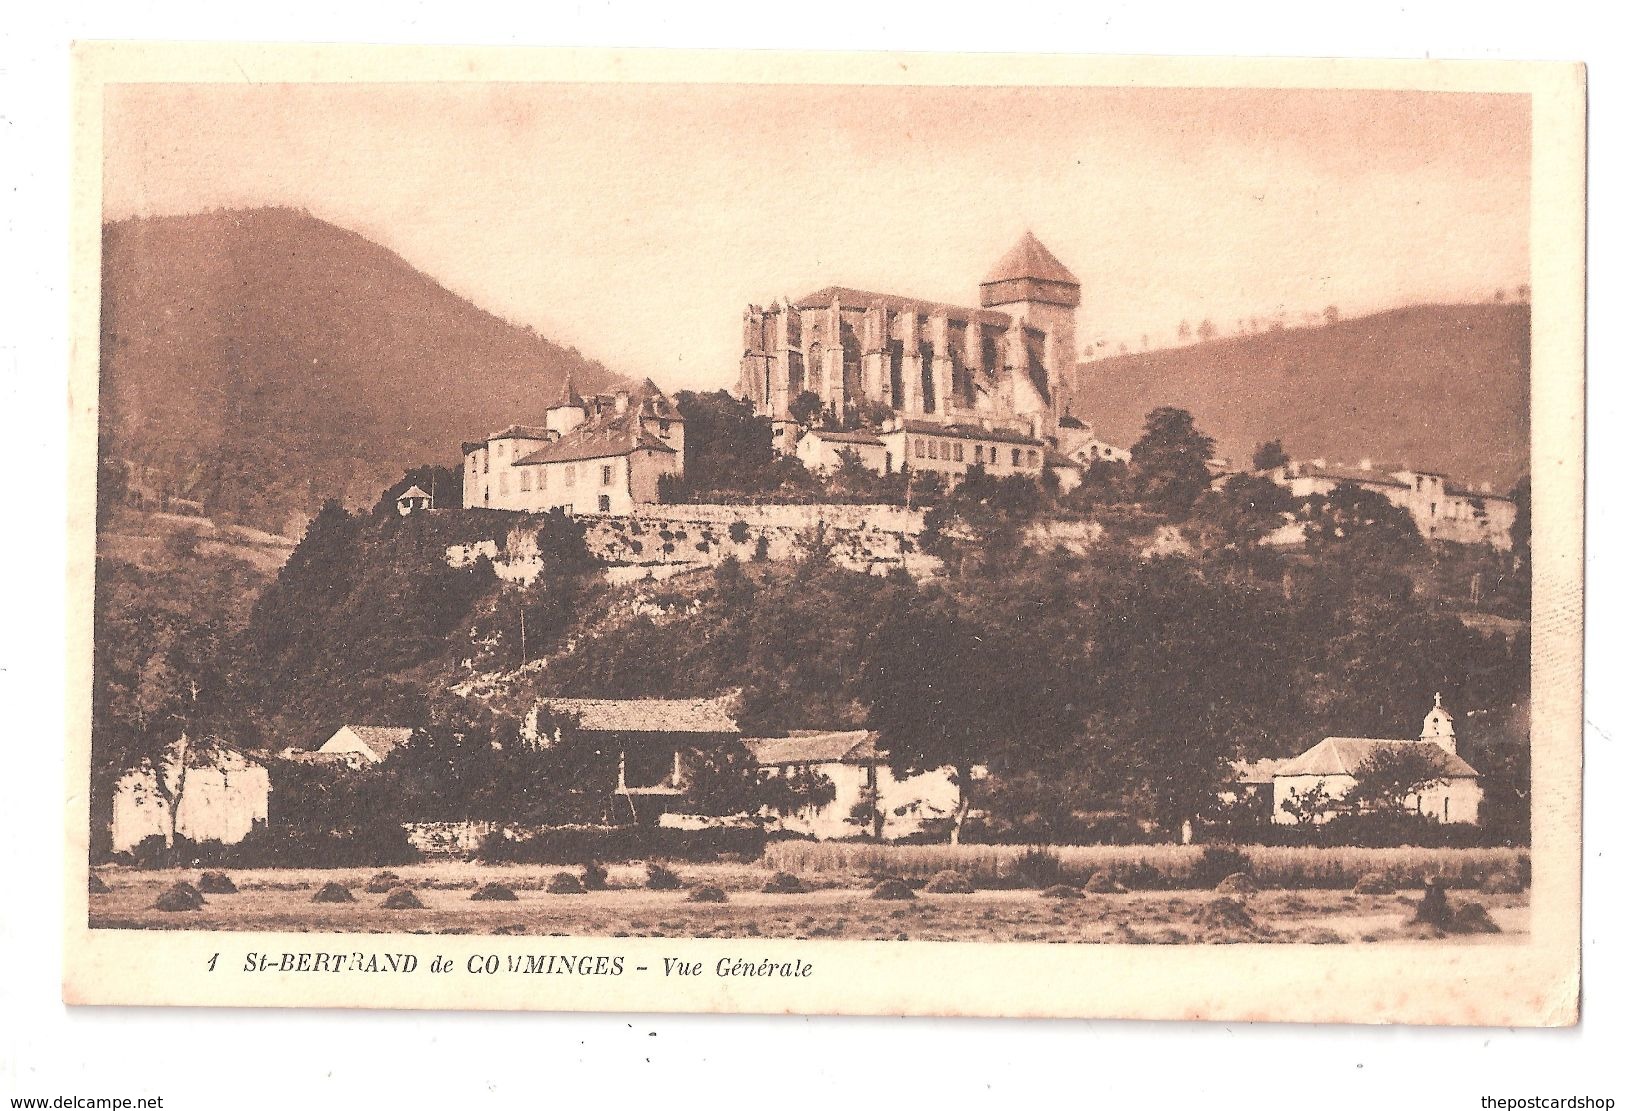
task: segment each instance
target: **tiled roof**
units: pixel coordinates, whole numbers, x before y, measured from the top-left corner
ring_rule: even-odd
[[[738,725],[716,699],[615,699],[547,698],[539,702],[554,712],[576,716],[583,731],[627,733],[738,733]]]
[[[418,485],[414,485],[398,496],[397,501],[415,498],[420,499],[427,499],[431,496]]]
[[[1003,256],[984,280],[982,284],[1028,279],[1078,286],[1079,282],[1075,275],[1028,230],[1012,249]]]
[[[1016,430],[1000,428],[987,429],[975,424],[940,424],[935,422],[910,418],[903,421],[902,430],[906,432],[955,438],[989,441],[1035,446],[1040,446],[1042,442]]]
[[[369,725],[350,725],[346,727],[359,738],[381,760],[386,759],[394,750],[407,742],[415,732],[413,728]]]
[[[1003,326],[1008,326],[1012,319],[1009,314],[994,310],[923,300],[902,295],[881,293],[847,287],[831,286],[809,293],[795,302],[795,308],[828,308],[837,299],[843,308],[867,309],[884,307],[898,312],[917,312],[926,316],[943,314],[951,318]]]
[[[553,442],[545,445],[517,460],[516,465],[532,465],[624,456],[640,450],[645,450],[675,454],[675,448],[644,432],[634,421],[618,421],[603,425],[583,426]]]
[[[1302,464],[1293,477],[1317,477],[1324,478],[1337,482],[1350,482],[1406,488],[1408,484],[1396,478],[1386,470],[1376,468],[1368,469],[1337,465],[1318,466],[1313,464]]]
[[[1327,737],[1299,756],[1287,761],[1275,770],[1275,776],[1315,775],[1319,776],[1352,775],[1371,754],[1384,748],[1425,744],[1433,745],[1431,741],[1371,738]],[[1477,777],[1478,773],[1458,755],[1434,744],[1435,749],[1443,759],[1441,765],[1445,775],[1453,777]]]
[[[823,440],[833,443],[854,443],[878,446],[883,446],[883,441],[870,434],[855,432],[833,431],[818,429],[812,429],[806,434],[810,436],[816,436]]]
[[[488,442],[507,438],[545,440],[549,438],[549,432],[545,427],[514,424],[509,426],[501,431],[494,433],[488,438]]]
[[[1088,469],[1084,464],[1077,460],[1067,456],[1052,448],[1045,448],[1045,463],[1052,468],[1064,468],[1083,471]]]
[[[749,748],[759,764],[769,766],[833,763],[871,763],[880,759],[873,732],[865,730],[850,731],[795,733],[787,737],[745,739],[744,744]]]

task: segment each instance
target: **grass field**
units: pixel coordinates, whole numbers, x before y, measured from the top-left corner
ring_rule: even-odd
[[[442,861],[393,868],[423,904],[422,909],[385,909],[385,894],[365,891],[373,869],[242,870],[231,873],[239,893],[208,896],[202,909],[167,913],[153,907],[159,893],[179,880],[198,882],[197,870],[99,869],[111,892],[90,896],[90,926],[97,928],[369,933],[520,934],[535,936],[744,937],[1077,943],[1350,943],[1418,940],[1406,926],[1419,893],[1403,887],[1394,895],[1357,895],[1346,888],[1270,889],[1234,896],[1241,909],[1210,890],[1142,890],[1054,899],[1030,888],[981,889],[969,894],[930,894],[917,887],[942,859],[940,847],[899,848],[777,844],[762,862],[678,866],[685,890],[649,891],[642,865],[609,866],[608,889],[570,896],[545,890],[557,867]],[[1452,895],[1482,903],[1501,932],[1452,938],[1470,942],[1514,942],[1528,937],[1528,894],[1473,894]],[[870,890],[876,874],[915,876],[916,899],[894,902],[875,899]],[[774,871],[795,863],[809,890],[799,894],[765,894],[761,886]],[[518,895],[514,902],[474,901],[469,895],[490,881],[506,885]],[[354,903],[314,903],[311,895],[329,880],[348,887]],[[1004,862],[1001,848],[990,863],[970,855],[987,847],[962,847],[952,858],[968,872]],[[689,902],[688,892],[707,883],[723,889],[726,902]],[[1144,862],[1125,854],[1162,852],[1154,849],[1109,850],[1117,863]]]

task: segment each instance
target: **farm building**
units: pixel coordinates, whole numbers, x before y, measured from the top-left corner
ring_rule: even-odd
[[[1231,762],[1231,776],[1229,781],[1219,792],[1220,802],[1234,805],[1245,799],[1258,799],[1265,811],[1273,812],[1275,808],[1274,793],[1274,778],[1276,770],[1287,761],[1274,759],[1262,759],[1254,762],[1236,761]]]
[[[899,779],[892,772],[871,731],[796,732],[786,737],[746,739],[745,743],[761,767],[786,777],[822,772],[835,786],[835,798],[825,806],[804,809],[779,819],[778,826],[785,830],[824,839],[866,835],[889,840],[919,834],[933,821],[950,818],[957,808],[960,793],[944,769]]]
[[[254,828],[267,822],[271,786],[266,766],[246,753],[216,740],[197,745],[183,735],[152,765],[129,770],[117,783],[113,799],[111,833],[113,851],[128,851],[150,836],[159,836],[172,845],[175,834],[195,842],[240,843]],[[170,807],[176,807],[172,822]]]
[[[625,800],[633,822],[656,822],[665,810],[673,809],[685,791],[684,755],[740,737],[739,727],[719,699],[623,699],[549,698],[539,701],[526,718],[522,735],[529,743],[546,745],[551,739],[541,732],[539,722],[543,711],[576,719],[578,733],[599,739],[601,744],[620,755],[616,795]]]
[[[1297,820],[1285,807],[1288,801],[1317,785],[1335,800],[1345,797],[1355,786],[1357,773],[1364,762],[1385,749],[1393,751],[1420,745],[1434,745],[1441,755],[1439,781],[1404,800],[1404,809],[1447,823],[1476,824],[1482,795],[1478,772],[1458,754],[1452,716],[1443,708],[1440,696],[1435,694],[1435,703],[1417,740],[1380,738],[1328,737],[1274,770],[1274,823],[1295,824]]]
[[[398,748],[406,744],[414,733],[413,728],[371,725],[347,725],[342,726],[316,750],[316,755],[340,758],[352,767],[359,767],[379,764]]]

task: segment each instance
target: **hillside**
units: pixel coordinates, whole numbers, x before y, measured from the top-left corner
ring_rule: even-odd
[[[1431,468],[1468,482],[1490,481],[1496,489],[1506,490],[1528,469],[1530,337],[1528,305],[1413,306],[1320,327],[1285,330],[1097,360],[1078,368],[1083,413],[1104,440],[1128,446],[1137,439],[1146,413],[1159,404],[1191,410],[1201,428],[1218,440],[1220,456],[1249,461],[1255,444],[1279,437],[1292,457],[1356,462],[1364,458]]]
[[[520,419],[537,419],[570,372],[581,390],[602,389],[616,377],[601,365],[478,308],[367,239],[298,211],[260,209],[122,221],[104,226],[101,415],[103,456],[155,465],[176,493],[201,502],[212,516],[277,530],[295,529],[328,496],[366,505],[407,466],[427,462],[457,463],[459,443]]]

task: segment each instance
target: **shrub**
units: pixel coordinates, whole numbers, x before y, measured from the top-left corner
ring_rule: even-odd
[[[872,897],[876,899],[898,901],[915,899],[916,897],[912,889],[903,881],[899,879],[885,879],[878,883],[872,890]]]
[[[1449,932],[1461,934],[1481,934],[1502,932],[1481,903],[1475,902],[1465,902],[1452,909],[1445,927]]]
[[[1232,898],[1220,897],[1207,902],[1197,909],[1193,917],[1194,922],[1201,927],[1217,930],[1242,930],[1251,931],[1257,927],[1255,921],[1242,903]]]
[[[1236,872],[1227,876],[1216,885],[1216,890],[1223,893],[1232,894],[1244,894],[1256,892],[1258,888],[1250,875],[1244,872]]]
[[[1041,897],[1060,899],[1078,899],[1083,897],[1083,892],[1068,884],[1056,884],[1044,889],[1041,893]]]
[[[206,903],[201,893],[189,883],[178,882],[161,892],[154,904],[156,909],[167,912],[197,911]]]
[[[1102,871],[1092,875],[1086,884],[1084,890],[1091,894],[1120,894],[1125,892],[1126,888],[1115,880],[1106,872]]]
[[[111,892],[111,888],[100,876],[91,871],[88,878],[88,894],[92,895],[103,894],[107,894]]]
[[[585,865],[595,861],[614,862],[655,858],[696,862],[715,861],[725,854],[753,860],[763,855],[766,834],[758,827],[716,827],[694,830],[629,825],[625,826],[556,826],[537,829],[525,836],[510,838],[498,830],[485,839],[477,855],[481,861],[496,862]]]
[[[1046,888],[1061,884],[1067,878],[1060,858],[1053,852],[1040,848],[1031,848],[1022,852],[1015,860],[1012,866],[1012,873],[1025,887]]]
[[[424,905],[412,889],[404,887],[398,887],[388,894],[381,905],[385,909],[397,910],[418,909],[424,909]]]
[[[703,903],[721,903],[727,901],[727,895],[721,888],[715,885],[705,885],[693,890],[688,897],[688,902]]]
[[[774,874],[764,885],[762,889],[763,893],[780,894],[789,894],[804,893],[807,889],[800,877],[793,873],[781,871]]]
[[[201,874],[197,887],[204,894],[234,894],[238,892],[236,885],[226,873],[218,871],[208,871]]]
[[[945,870],[937,873],[928,883],[925,889],[928,893],[939,894],[972,894],[975,889],[970,879],[962,873],[951,870]]]
[[[546,889],[549,893],[564,895],[583,894],[586,890],[581,881],[574,873],[560,871],[554,874],[548,884]]]
[[[1493,872],[1486,876],[1478,889],[1485,894],[1515,894],[1524,891],[1524,886],[1513,873],[1504,872]]]
[[[1203,848],[1194,868],[1193,877],[1196,886],[1210,887],[1235,874],[1252,874],[1252,863],[1245,854],[1231,845],[1211,845]]]
[[[346,887],[334,881],[329,881],[316,891],[312,898],[312,902],[325,903],[350,903],[355,901],[354,897]]]
[[[749,538],[750,534],[748,526],[741,520],[735,520],[728,525],[728,537],[734,544],[744,544]]]
[[[683,882],[680,876],[674,871],[657,863],[650,863],[647,867],[647,875],[646,886],[652,890],[676,890],[683,888]]]
[[[518,897],[511,887],[493,882],[488,882],[470,895],[471,901],[517,901]]]
[[[584,864],[581,880],[584,888],[589,891],[607,890],[608,886],[608,873],[606,868],[595,861],[589,861]]]

